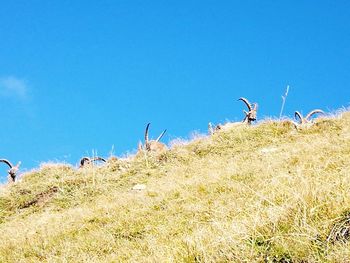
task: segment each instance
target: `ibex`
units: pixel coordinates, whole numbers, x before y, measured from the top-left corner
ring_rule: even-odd
[[[311,119],[312,115],[321,113],[323,114],[325,113],[321,110],[319,109],[315,109],[317,110],[314,110],[310,112],[305,116],[307,117],[303,117],[298,111],[295,111],[295,115],[294,116],[297,121],[298,121],[297,116],[299,119],[299,125],[301,125],[306,124],[311,122],[310,117]]]
[[[242,122],[250,125],[252,121],[256,121],[257,117],[257,111],[258,105],[257,103],[251,104],[246,98],[242,97],[237,100],[240,100],[244,102],[248,108],[248,112],[244,110],[243,111],[245,114],[245,116]]]
[[[167,150],[168,149],[166,145],[160,142],[160,140],[166,132],[168,130],[165,130],[160,134],[156,140],[149,140],[149,135],[148,137],[150,123],[148,123],[146,127],[145,134],[145,150],[149,152],[162,152]],[[138,148],[139,152],[143,150],[143,146],[141,142],[139,142]]]
[[[91,158],[87,157],[84,157],[80,159],[80,168],[84,167],[86,165],[91,164],[96,161],[101,161],[106,162],[106,160],[104,158],[100,157],[95,157]]]
[[[6,163],[9,167],[10,169],[8,171],[8,178],[9,182],[15,182],[16,180],[17,173],[19,169],[20,164],[21,166],[21,161],[18,162],[16,166],[13,166],[11,162],[10,162],[6,159],[0,159],[0,162],[2,162]]]
[[[238,125],[242,123],[246,123],[249,125],[254,121],[256,121],[257,117],[257,111],[258,105],[257,103],[251,104],[246,98],[242,97],[238,99],[244,102],[248,108],[248,112],[244,110],[243,112],[245,113],[245,117],[242,122],[236,122],[223,124],[219,124],[215,126],[211,125],[213,124],[209,122],[208,125],[208,132],[211,136],[214,132],[221,130],[226,130]]]

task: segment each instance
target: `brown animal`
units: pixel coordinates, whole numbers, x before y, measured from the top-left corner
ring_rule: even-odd
[[[80,167],[81,168],[85,166],[85,165],[92,164],[96,161],[100,161],[105,162],[107,161],[103,158],[101,157],[95,157],[91,158],[87,157],[82,157],[84,158],[81,158],[79,162],[80,164],[79,168]]]
[[[298,121],[299,118],[299,125],[301,125],[306,124],[311,122],[310,117],[311,119],[312,115],[317,114],[323,114],[325,113],[321,110],[319,109],[315,109],[317,110],[314,110],[310,112],[305,116],[307,117],[303,117],[298,111],[295,111],[295,115],[294,116],[297,121]]]
[[[253,121],[256,121],[257,117],[257,111],[258,105],[257,103],[251,104],[246,98],[242,97],[237,100],[240,100],[244,102],[248,108],[248,112],[244,110],[242,111],[245,113],[245,117],[242,122],[232,122],[234,123],[229,122],[225,124],[219,124],[215,126],[214,126],[209,121],[208,126],[208,134],[211,135],[218,131],[223,130],[227,130],[232,128],[242,123],[246,123],[250,126]]]
[[[248,108],[248,112],[244,110],[243,111],[245,114],[245,116],[242,122],[245,123],[249,124],[250,126],[253,121],[256,121],[257,117],[257,111],[258,105],[257,103],[251,104],[246,98],[242,97],[237,100],[240,100],[244,102]]]
[[[8,178],[9,182],[15,182],[16,180],[17,173],[19,169],[20,164],[21,166],[21,161],[18,162],[16,166],[13,166],[11,162],[10,162],[6,159],[0,159],[0,162],[2,162],[6,163],[9,167],[10,169],[8,171]]]
[[[168,130],[165,130],[160,134],[156,140],[149,140],[149,135],[148,137],[150,123],[148,123],[146,127],[145,134],[145,150],[148,152],[157,152],[157,153],[165,151],[168,149],[166,145],[160,142],[160,140],[166,132]],[[143,150],[143,146],[141,142],[139,142],[138,148],[139,152]]]

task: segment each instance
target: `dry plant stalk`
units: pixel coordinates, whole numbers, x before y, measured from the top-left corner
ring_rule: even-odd
[[[286,91],[283,97],[283,94],[282,97],[282,104],[279,117],[281,120],[283,112],[285,104],[286,99],[288,95],[289,89],[289,85],[287,85]]]

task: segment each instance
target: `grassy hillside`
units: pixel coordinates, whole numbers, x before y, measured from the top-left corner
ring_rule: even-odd
[[[350,258],[350,198],[350,112],[345,112],[338,117],[318,119],[312,127],[297,130],[287,122],[267,121],[251,127],[240,125],[228,131],[219,132],[210,137],[196,139],[188,143],[178,143],[168,152],[159,157],[141,154],[128,160],[110,159],[106,166],[78,169],[64,165],[44,165],[38,170],[25,175],[20,182],[3,187],[0,192],[0,262],[167,262],[347,262]],[[145,184],[146,190],[132,190],[135,184]]]

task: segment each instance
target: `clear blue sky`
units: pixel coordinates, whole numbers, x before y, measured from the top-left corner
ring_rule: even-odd
[[[164,142],[180,137],[186,137],[194,130],[206,133],[208,121],[216,123],[228,120],[238,121],[242,119],[243,104],[236,101],[241,95],[260,105],[259,117],[278,116],[281,105],[281,96],[289,84],[290,90],[284,113],[291,116],[295,110],[306,112],[317,107],[327,111],[350,106],[350,1],[318,1],[181,1],[70,1],[59,0],[53,1],[2,1],[0,11],[0,99],[2,115],[0,158],[6,158],[15,163],[21,159],[23,169],[31,169],[46,161],[64,161],[75,164],[79,158],[96,150],[100,156],[108,156],[113,144],[115,154],[120,155],[136,148],[148,121],[152,123],[150,132],[155,138],[164,128],[169,129]],[[0,178],[5,179],[7,167],[0,163]]]

